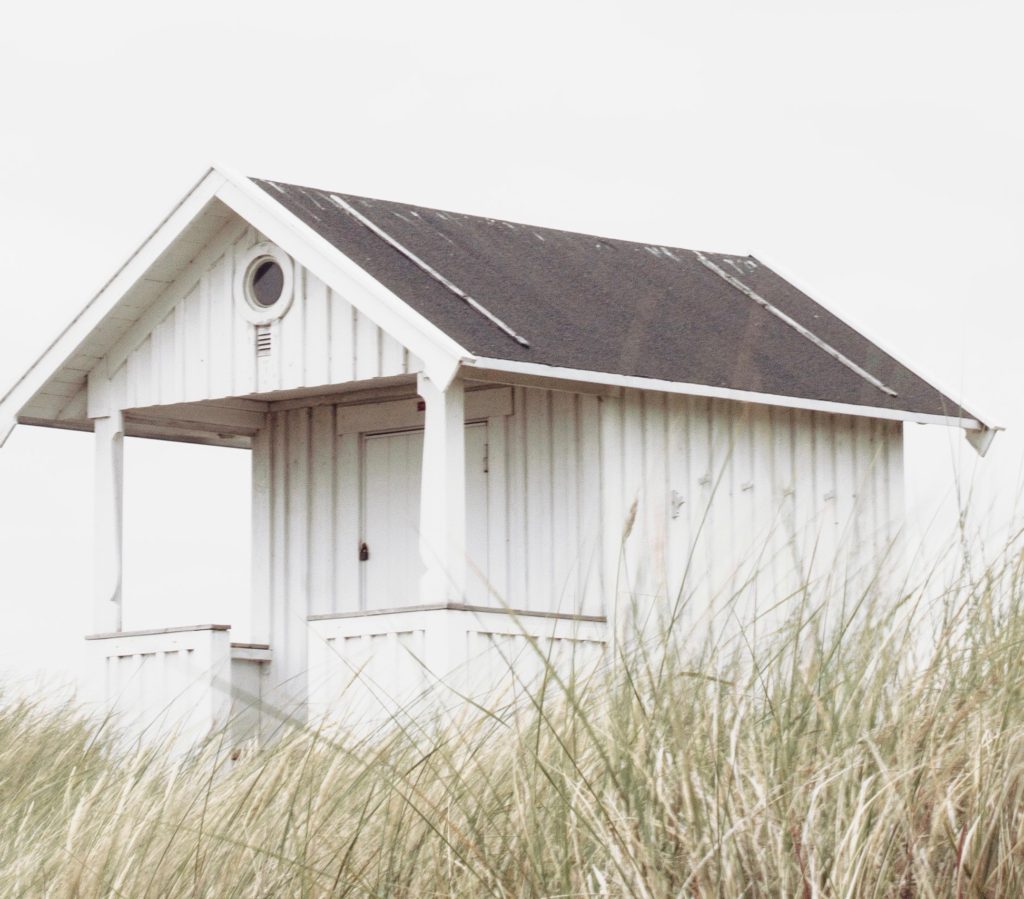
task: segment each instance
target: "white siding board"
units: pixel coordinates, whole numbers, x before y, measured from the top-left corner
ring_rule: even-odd
[[[380,376],[384,377],[402,374],[406,372],[405,361],[405,350],[395,339],[385,332],[380,331]]]
[[[233,287],[237,272],[242,263],[241,255],[255,243],[255,234],[248,228],[245,233],[235,242],[226,254],[226,289],[222,296],[231,302],[223,302],[232,323],[231,349],[233,357],[233,394],[238,395],[255,392],[257,383],[257,362],[255,354],[255,327],[239,314],[234,307],[237,301],[233,294]]]
[[[186,385],[191,372],[196,367],[185,363],[189,358],[186,352],[186,321],[189,304],[192,294],[191,291],[180,304],[176,306],[173,313],[173,330],[169,337],[173,368],[170,373],[170,380],[169,396],[171,402],[184,402],[188,396]],[[202,399],[201,393],[197,398]]]
[[[379,329],[364,315],[356,311],[355,316],[355,370],[356,380],[361,380],[373,378],[379,376]]]
[[[752,602],[759,615],[771,604],[774,593],[776,548],[776,536],[778,532],[778,500],[775,495],[774,464],[774,431],[770,408],[753,406],[749,423],[751,472],[750,487],[746,494],[750,503],[753,543],[750,556],[754,569],[751,573]]]
[[[182,305],[180,327],[184,330],[178,336],[181,342],[178,348],[180,356],[177,361],[182,367],[184,373],[182,397],[208,398],[207,359],[207,352],[209,345],[209,334],[204,332],[203,298],[205,291],[206,279],[202,280],[187,296]],[[190,364],[184,363],[187,358]]]
[[[210,397],[222,397],[234,394],[234,368],[236,348],[236,314],[232,303],[219,301],[221,297],[230,296],[232,286],[231,277],[232,273],[230,259],[225,251],[214,263],[206,280],[210,305],[209,342],[210,378],[209,391]]]
[[[489,536],[491,512],[489,506],[489,491],[490,475],[487,464],[488,442],[488,425],[484,422],[466,425],[465,444],[466,482],[465,486],[466,508],[466,573],[465,602],[474,605],[494,604],[495,600],[489,586]],[[414,467],[417,477],[413,489],[419,488],[420,458],[416,458]]]
[[[800,584],[796,572],[794,546],[796,541],[794,451],[795,421],[791,410],[775,408],[770,411],[772,450],[771,490],[774,507],[773,517],[774,521],[772,546],[773,560],[773,595],[780,598],[793,594]]]
[[[305,386],[330,383],[330,306],[329,291],[326,284],[308,271],[305,276],[304,304],[305,308],[305,335],[306,371],[303,379]]]
[[[835,497],[834,436],[831,417],[826,415],[812,431],[813,441],[813,462],[816,479],[816,525],[814,534],[816,545],[812,572],[816,575],[820,571],[829,576],[833,570],[838,525]]]
[[[789,506],[791,517],[787,523],[790,563],[800,584],[804,582],[803,573],[807,555],[807,543],[808,523],[811,517],[810,498],[815,491],[810,445],[809,414],[801,410],[792,410],[790,416],[792,432],[791,448],[793,475],[789,485],[792,490]]]
[[[335,469],[334,408],[329,405],[312,409],[312,429],[310,451],[310,554],[309,558],[310,578],[309,610],[310,614],[325,614],[333,611],[334,581],[333,557],[335,542]]]
[[[569,393],[555,392],[550,394],[551,406],[550,412],[551,430],[551,472],[553,573],[551,585],[556,610],[574,609],[576,602],[576,573],[579,568],[580,547],[577,534],[578,514],[576,506],[576,468],[575,449],[576,445],[575,396]]]
[[[507,535],[508,592],[506,598],[508,605],[515,608],[527,608],[529,579],[528,575],[529,561],[527,553],[527,454],[526,431],[526,388],[516,387],[513,393],[513,406],[517,413],[507,419],[506,430],[508,491],[507,518]]]
[[[618,397],[603,397],[599,399],[600,405],[599,436],[600,446],[602,546],[601,563],[605,613],[616,628],[620,594],[624,591],[621,575],[623,539],[627,513],[623,503],[622,476],[622,399]],[[613,638],[618,631],[613,630]]]
[[[359,437],[356,433],[339,435],[336,446],[335,480],[336,486],[335,515],[334,578],[333,612],[352,612],[361,609],[361,572],[358,557],[358,550],[361,539],[361,497],[360,486],[362,478],[360,466]]]
[[[622,404],[621,467],[623,507],[620,511],[624,524],[628,515],[631,521],[630,531],[627,537],[624,533],[622,586],[627,592],[629,601],[645,600],[651,591],[647,578],[649,555],[644,551],[643,542],[645,536],[644,517],[646,511],[641,494],[644,481],[644,425],[642,409],[642,393],[631,390],[625,393]]]
[[[527,563],[527,594],[525,598],[525,609],[538,609],[548,607],[552,590],[556,583],[554,559],[552,521],[553,513],[550,392],[531,388],[525,391],[525,415],[526,503],[525,516]]]
[[[682,566],[683,580],[680,585],[683,592],[683,600],[692,610],[699,602],[706,606],[710,601],[710,562],[708,554],[708,518],[711,484],[709,442],[709,399],[685,396],[682,426],[686,435],[680,438],[681,443],[685,440],[686,461],[685,466],[687,480],[684,494],[685,504],[680,511],[686,522],[686,541],[680,548],[686,551],[686,559]]]
[[[488,532],[487,571],[489,591],[488,604],[511,605],[509,588],[508,553],[509,531],[507,442],[506,438],[507,416],[498,416],[488,419],[487,436],[487,450],[488,476],[487,480],[489,525]]]
[[[689,470],[690,455],[687,436],[689,428],[686,397],[674,396],[668,398],[666,429],[667,465],[668,521],[666,527],[666,588],[671,614],[679,615],[681,608],[678,604],[685,601],[683,592],[692,541],[691,517],[694,503]]]
[[[579,483],[577,498],[580,569],[579,573],[580,611],[584,614],[596,615],[605,614],[601,589],[601,490],[600,453],[600,401],[595,396],[581,395],[577,397],[578,411],[578,461]]]
[[[329,296],[330,315],[329,320],[331,329],[329,337],[330,347],[330,375],[332,382],[341,383],[355,379],[355,345],[354,340],[355,310],[335,292],[331,290]]]
[[[835,544],[837,552],[841,546],[850,550],[840,556],[838,570],[844,578],[856,564],[857,534],[855,511],[855,497],[857,486],[857,473],[853,457],[852,434],[852,418],[835,416],[833,420],[833,446],[835,470],[834,501],[836,523]]]
[[[305,319],[307,303],[305,271],[297,265],[294,272],[294,299],[291,307],[286,314],[275,322],[277,332],[275,336],[279,343],[273,350],[272,355],[278,362],[276,389],[291,389],[306,386],[305,375],[306,358],[309,352]]]

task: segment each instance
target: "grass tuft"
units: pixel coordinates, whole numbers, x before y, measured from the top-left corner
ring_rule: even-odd
[[[155,747],[128,751],[108,727],[89,722],[70,706],[54,710],[12,699],[0,706],[0,896],[153,897],[637,896],[959,897],[1024,895],[1024,559],[1019,539],[983,572],[935,595],[934,585],[899,596],[832,599],[827,605],[856,610],[826,625],[825,600],[806,591],[792,617],[768,637],[682,649],[674,639],[646,644],[592,677],[566,680],[553,673],[524,702],[490,710],[472,709],[432,726],[395,726],[372,735],[312,729],[294,729],[263,749],[248,747],[240,754],[219,734],[185,759]]]

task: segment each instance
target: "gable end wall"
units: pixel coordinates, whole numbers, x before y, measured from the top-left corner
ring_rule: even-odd
[[[105,358],[100,364],[115,363],[114,379],[124,373],[127,409],[241,396],[283,390],[324,386],[407,373],[420,368],[416,358],[334,291],[300,265],[295,264],[294,301],[285,315],[271,324],[271,354],[265,358],[256,357],[256,328],[240,314],[234,294],[235,275],[246,251],[264,239],[256,230],[246,227],[222,239],[222,246],[212,249],[213,262],[201,272],[174,282],[157,302],[159,318],[152,330],[140,338],[123,359]]]

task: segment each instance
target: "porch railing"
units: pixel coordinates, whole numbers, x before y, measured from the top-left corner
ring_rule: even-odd
[[[311,616],[309,632],[309,688],[311,717],[324,715],[337,721],[380,720],[421,711],[426,703],[455,707],[469,697],[478,702],[503,703],[536,684],[544,669],[556,671],[562,677],[583,676],[594,670],[603,658],[608,627],[604,617],[556,614],[448,604],[371,612]]]
[[[220,728],[230,725],[232,742],[259,735],[264,726],[261,714],[261,701],[270,651],[266,645],[232,644],[229,625],[206,624],[192,626],[98,634],[87,637],[95,660],[89,698],[103,710],[123,733],[148,739],[165,740],[185,748]]]

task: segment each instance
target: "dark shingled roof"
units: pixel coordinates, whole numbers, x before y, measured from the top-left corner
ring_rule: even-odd
[[[466,349],[478,356],[919,413],[971,417],[955,403],[754,258],[707,253],[703,256],[898,394],[890,397],[703,263],[694,251],[624,241],[334,193],[529,341],[529,347],[522,346],[332,200],[330,191],[253,179],[263,190]]]

